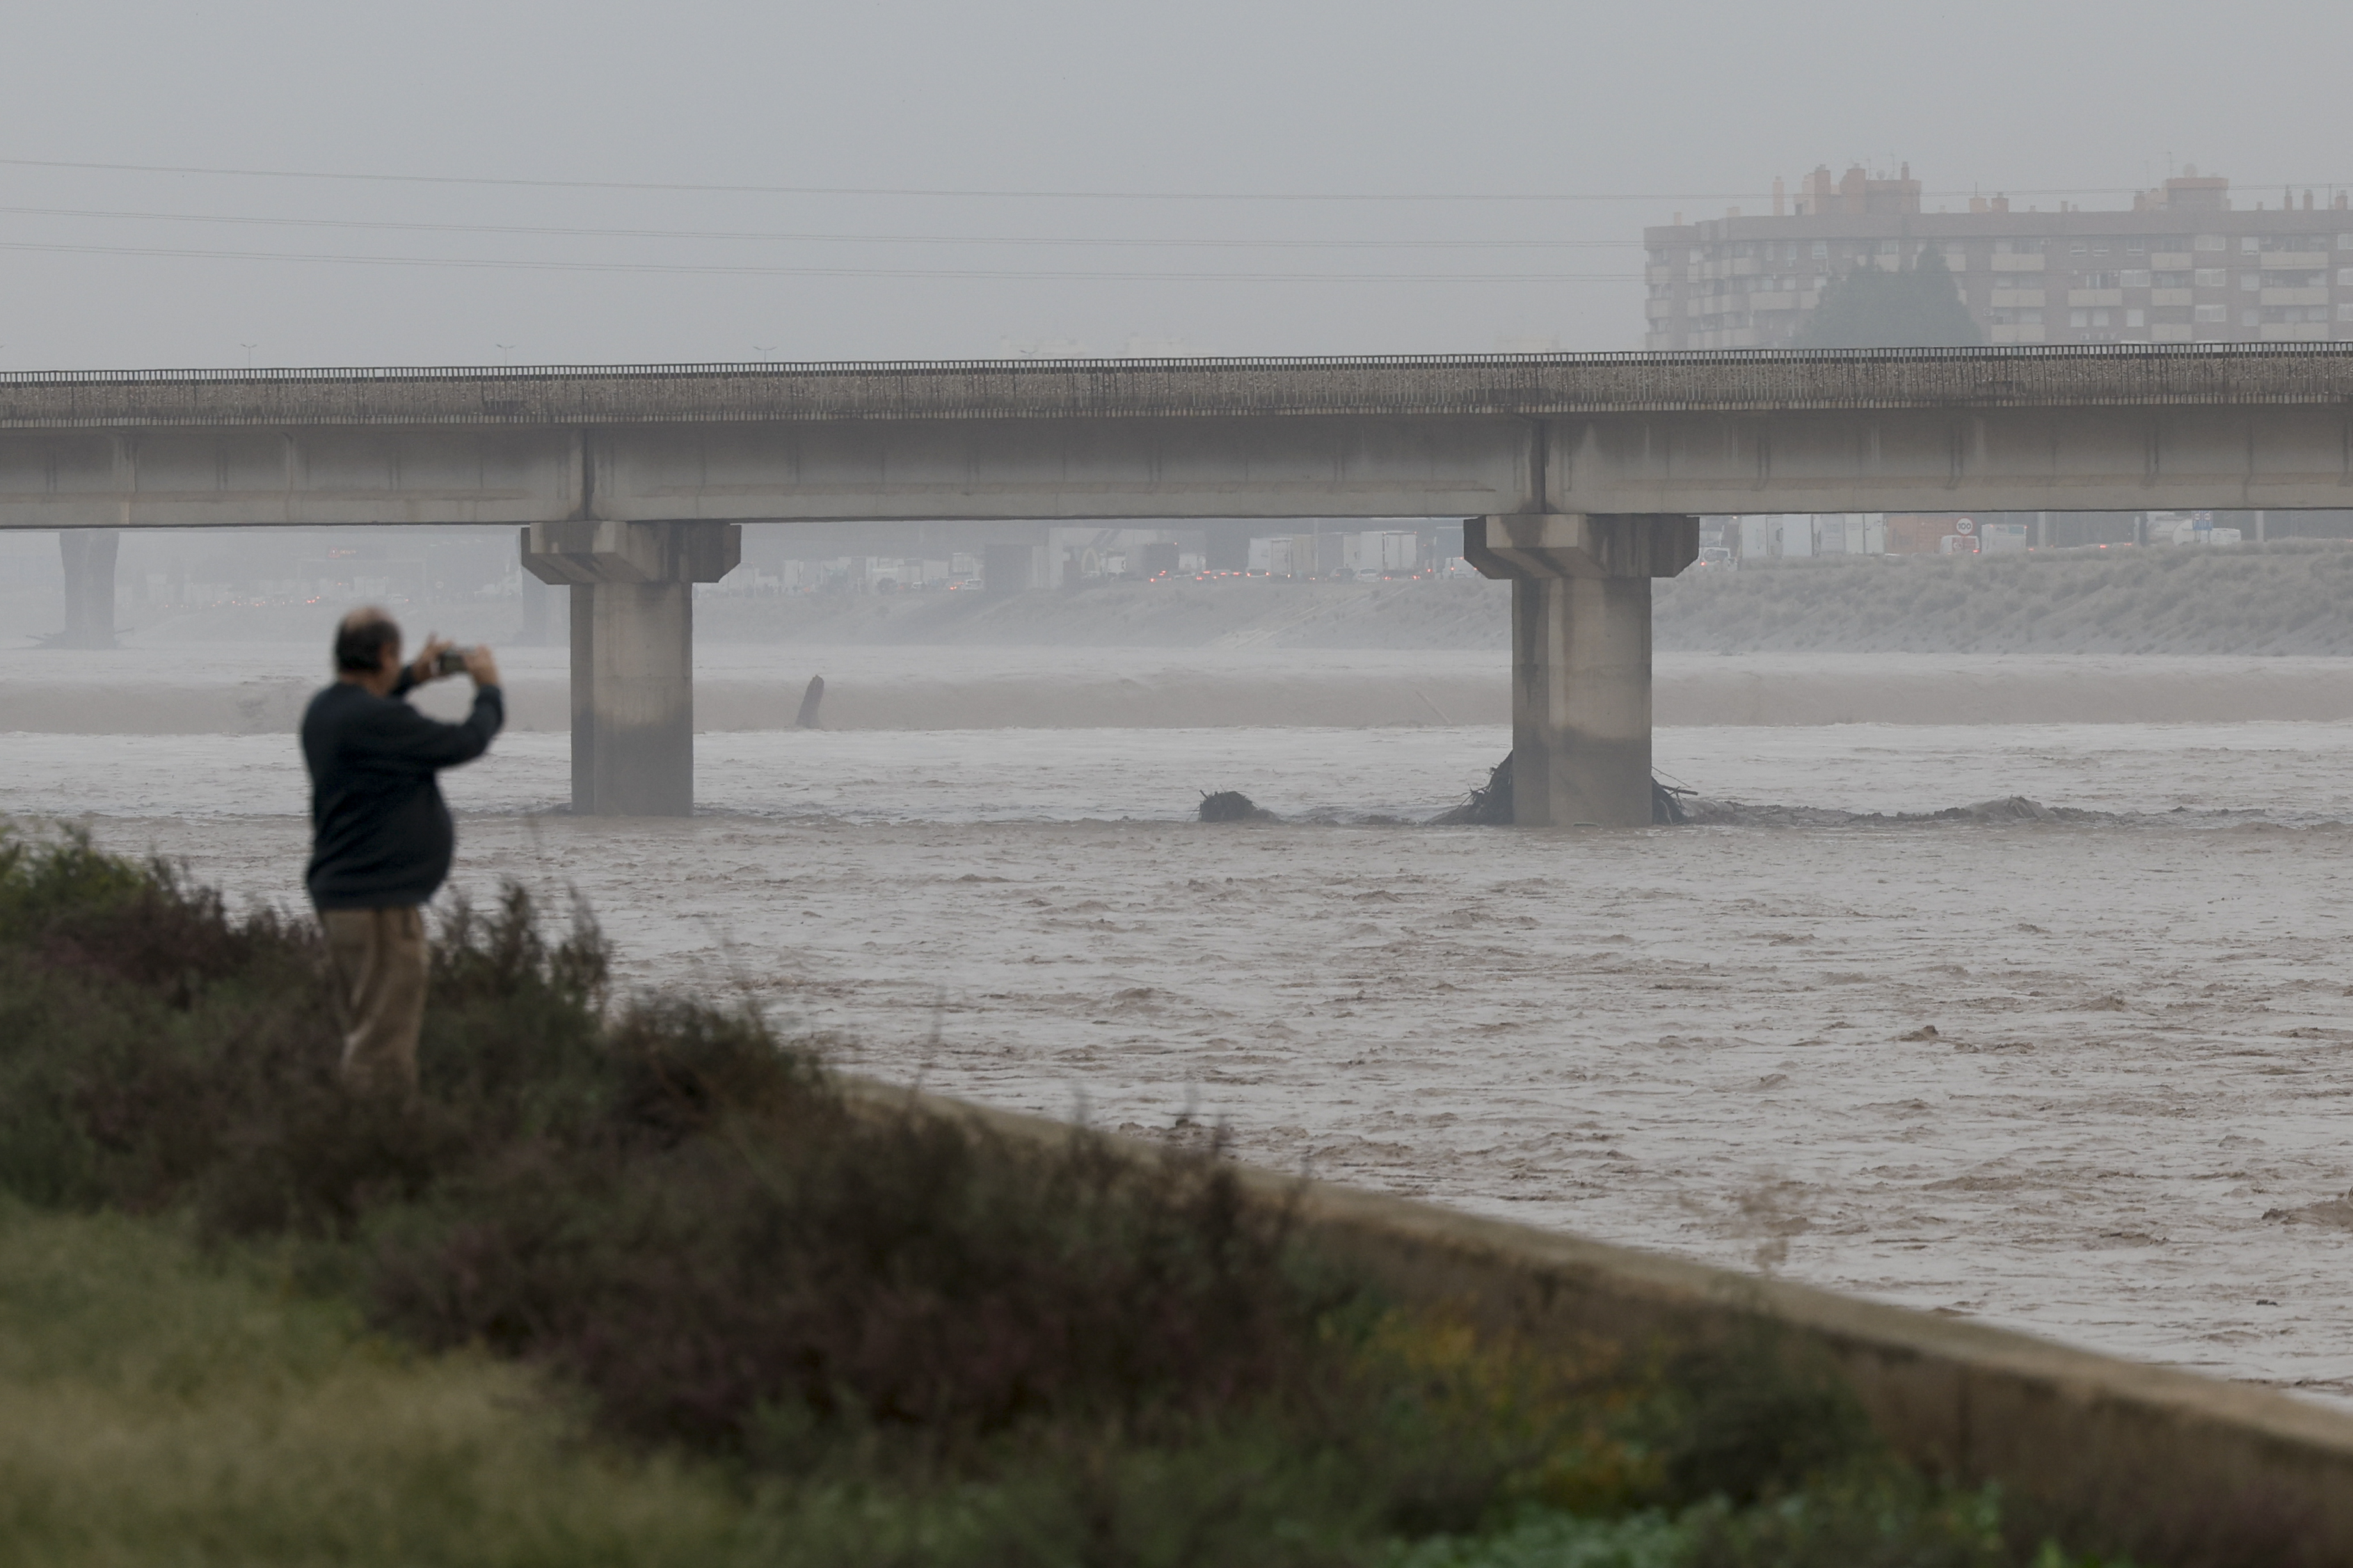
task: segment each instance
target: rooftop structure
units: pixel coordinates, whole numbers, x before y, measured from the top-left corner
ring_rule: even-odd
[[[2052,210],[2018,209],[2005,195],[1970,197],[1966,212],[1923,212],[1921,184],[1905,165],[1894,178],[1873,177],[1857,166],[1835,181],[1825,166],[1806,176],[1793,196],[1776,179],[1767,216],[1730,210],[1724,218],[1647,227],[1647,350],[1782,347],[1795,343],[1830,279],[1858,267],[1898,270],[1936,250],[1953,275],[1968,309],[1992,344],[2185,343],[2353,340],[2353,214],[2343,193],[2319,204],[2310,189],[2245,204],[2234,202],[2228,180],[2189,170],[2135,197],[2131,210],[2091,211],[2063,203]]]

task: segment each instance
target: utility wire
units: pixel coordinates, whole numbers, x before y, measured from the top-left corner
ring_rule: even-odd
[[[1390,193],[1138,191],[844,186],[527,178],[154,164],[74,160],[0,158],[0,166],[71,170],[300,180],[522,188],[841,196],[1107,201],[1390,203],[1533,203],[1766,200],[1760,191],[1585,193],[1437,192]],[[1997,188],[2010,196],[2138,195],[2141,186]],[[2288,184],[2333,188],[2343,182],[2240,182],[2242,190],[2265,190]],[[1924,191],[1923,198],[1956,198],[1985,194],[1982,188]]]
[[[1606,240],[1155,239],[1033,237],[852,234],[435,223],[396,220],[271,217],[133,210],[0,205],[0,215],[364,230],[527,236],[818,243],[1188,248],[1526,249],[1643,248],[1641,240]]]
[[[1544,283],[1639,281],[1641,273],[1532,273],[1512,274],[1138,271],[767,266],[424,258],[0,241],[0,251],[430,268],[454,268],[537,271],[798,277],[1211,282],[1422,283]]]

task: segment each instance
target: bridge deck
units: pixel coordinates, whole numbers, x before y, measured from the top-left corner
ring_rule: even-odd
[[[651,424],[1227,417],[1281,416],[1606,416],[1609,414],[2353,405],[2353,344],[2304,344],[1157,360],[1086,360],[36,373],[0,374],[0,428],[516,425],[572,426]]]

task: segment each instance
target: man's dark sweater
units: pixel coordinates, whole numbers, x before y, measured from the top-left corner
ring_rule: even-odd
[[[352,682],[337,682],[316,695],[305,713],[300,734],[313,788],[314,850],[306,877],[314,905],[322,910],[413,906],[427,901],[448,873],[454,848],[454,827],[436,781],[436,771],[481,755],[503,722],[502,695],[497,686],[478,687],[470,715],[459,724],[441,723],[420,713],[400,698],[416,683],[406,671],[391,697],[380,697]]]

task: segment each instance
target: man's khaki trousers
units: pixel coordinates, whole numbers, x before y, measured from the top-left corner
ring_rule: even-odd
[[[420,910],[415,906],[321,911],[337,1021],[343,1032],[341,1072],[346,1086],[362,1092],[401,1094],[415,1092],[417,1083],[417,1051],[429,971],[429,959]]]

